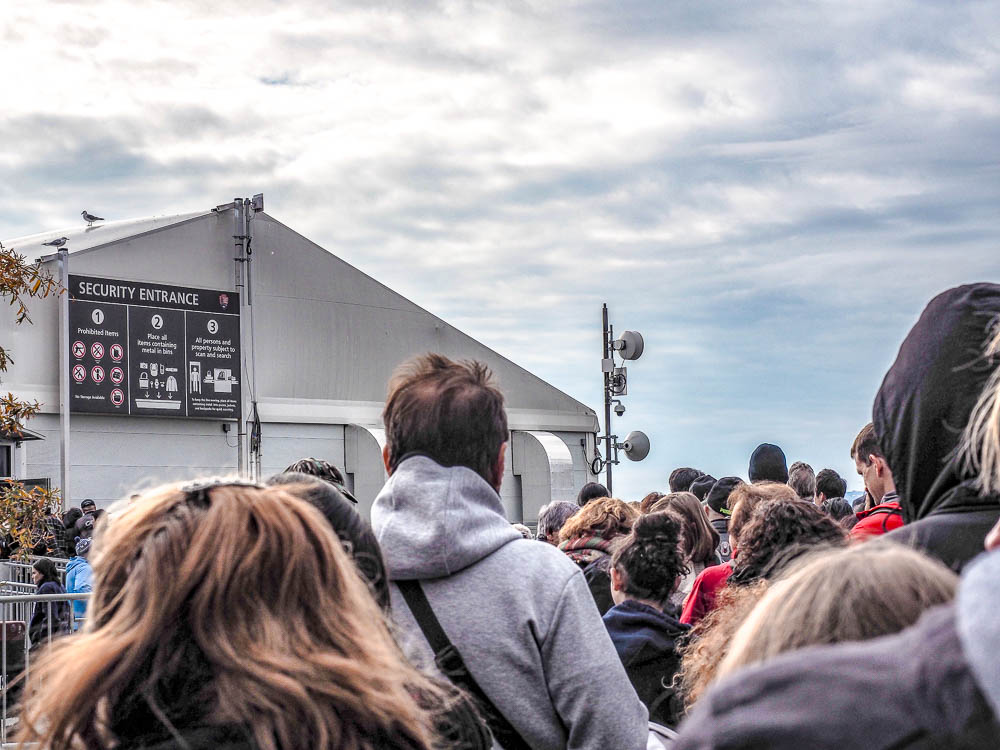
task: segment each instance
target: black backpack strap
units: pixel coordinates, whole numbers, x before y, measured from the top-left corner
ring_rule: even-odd
[[[902,508],[878,508],[880,509],[875,509],[869,513],[869,516],[881,515],[885,516],[882,520],[882,534],[888,533],[887,525],[890,519],[894,516],[898,516],[902,517]]]
[[[504,716],[481,688],[465,664],[463,657],[445,633],[418,581],[414,580],[393,581],[399,589],[410,610],[435,654],[435,662],[443,674],[453,683],[463,689],[476,700],[493,736],[505,750],[532,750],[530,746]]]

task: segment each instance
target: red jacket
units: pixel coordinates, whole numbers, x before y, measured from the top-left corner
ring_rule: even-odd
[[[730,562],[705,568],[696,578],[690,592],[685,600],[680,622],[685,624],[694,625],[714,608],[717,595],[726,582],[733,570]]]
[[[902,510],[898,500],[891,500],[875,506],[869,510],[856,513],[858,521],[850,531],[851,540],[861,540],[887,533],[902,526],[903,522]]]

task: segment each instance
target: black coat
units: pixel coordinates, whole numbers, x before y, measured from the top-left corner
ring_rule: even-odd
[[[598,609],[602,616],[615,605],[611,593],[610,566],[610,555],[604,555],[583,567],[583,572]]]
[[[975,750],[998,747],[1000,726],[973,677],[956,629],[955,608],[950,604],[930,611],[914,626],[898,634],[865,642],[811,648],[784,654],[760,666],[745,669],[722,681],[697,703],[671,750],[731,750],[765,748],[772,750],[930,750]]]
[[[53,601],[49,602],[36,602],[33,611],[29,624],[28,631],[33,647],[69,631],[70,617],[70,607],[68,601]],[[65,594],[66,590],[59,582],[47,581],[38,586],[36,595],[46,595]]]
[[[639,697],[648,709],[650,721],[669,727],[675,727],[683,713],[683,703],[672,684],[680,668],[679,648],[691,627],[681,623],[674,617],[660,610],[633,600],[627,600],[611,608],[604,616],[604,621],[618,654]]]
[[[985,532],[1000,516],[1000,498],[981,494],[971,485],[976,473],[966,467],[956,450],[975,403],[1000,359],[989,361],[981,356],[992,320],[1000,314],[1000,285],[980,283],[953,288],[932,299],[900,347],[896,360],[884,378],[873,407],[873,422],[878,440],[894,479],[907,526],[888,534],[888,539],[917,544],[958,571],[982,550]]]

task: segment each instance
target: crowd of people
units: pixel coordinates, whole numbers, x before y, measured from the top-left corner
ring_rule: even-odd
[[[33,666],[18,729],[21,741],[47,748],[487,748],[699,749],[722,748],[985,748],[1000,745],[1000,587],[1000,285],[976,284],[949,290],[933,299],[904,342],[875,399],[873,418],[844,449],[853,459],[866,491],[854,506],[844,500],[847,484],[835,471],[788,461],[779,446],[764,442],[750,454],[747,477],[720,477],[684,466],[664,475],[668,490],[622,500],[590,482],[573,501],[555,500],[540,511],[535,532],[506,518],[499,496],[509,432],[502,396],[485,366],[429,354],[404,363],[390,381],[384,412],[386,481],[368,524],[333,465],[309,458],[261,484],[235,479],[167,485],[131,498],[96,523],[96,536],[75,534],[74,559],[90,559],[93,590],[81,633],[52,641]]]

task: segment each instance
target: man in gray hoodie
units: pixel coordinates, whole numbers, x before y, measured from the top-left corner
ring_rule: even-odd
[[[638,750],[647,746],[647,711],[635,693],[610,640],[580,569],[555,547],[522,538],[505,517],[498,491],[502,480],[508,431],[502,396],[484,365],[474,362],[458,363],[432,353],[405,363],[392,378],[383,417],[386,429],[385,464],[390,477],[371,510],[373,525],[390,571],[393,617],[415,647],[430,661],[433,653],[395,582],[418,580],[434,613],[479,686],[527,744],[537,750],[590,749]]]

